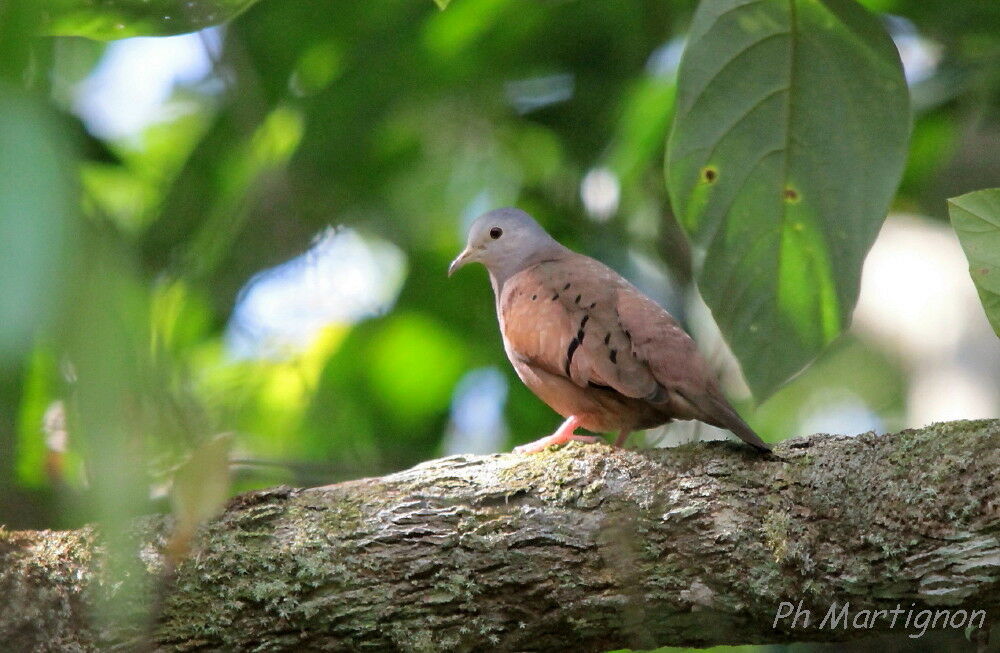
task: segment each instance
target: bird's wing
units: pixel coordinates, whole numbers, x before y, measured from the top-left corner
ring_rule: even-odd
[[[645,363],[658,382],[669,389],[682,389],[699,390],[712,380],[711,372],[693,340],[668,312],[633,286],[629,285],[618,290],[616,294],[616,308],[619,320],[623,327],[628,332],[631,349],[634,356]]]
[[[664,391],[662,401],[670,404],[670,411],[678,417],[695,419],[730,430],[748,443],[761,450],[769,450],[769,446],[760,439],[731,406],[719,388],[706,360],[702,357],[693,340],[670,314],[631,285],[617,290],[617,311],[620,322],[629,334],[634,357],[643,362]]]
[[[511,277],[504,285],[499,306],[501,326],[509,356],[553,374],[568,378],[581,387],[608,387],[628,397],[643,398],[655,396],[660,388],[649,367],[636,357],[629,340],[629,334],[619,319],[617,308],[619,292],[630,285],[616,273],[602,264],[583,255],[569,254],[557,260],[541,263]]]

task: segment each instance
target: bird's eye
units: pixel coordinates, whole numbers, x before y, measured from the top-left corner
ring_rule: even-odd
[[[493,240],[500,238],[504,231],[499,227],[493,227],[490,231],[490,236]]]

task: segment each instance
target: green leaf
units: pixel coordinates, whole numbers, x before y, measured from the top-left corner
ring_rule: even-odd
[[[53,452],[45,440],[49,435],[46,414],[53,409],[53,401],[57,396],[59,380],[57,374],[58,362],[50,345],[38,343],[26,362],[21,404],[17,422],[18,427],[15,465],[18,482],[25,487],[42,488],[50,482],[53,470],[49,466],[61,452]]]
[[[80,36],[103,40],[108,40],[136,36],[158,36],[185,33],[220,24],[233,18],[255,3],[258,0],[103,0],[99,2],[84,0],[46,0],[48,21],[45,31],[49,34],[64,36]]]
[[[970,274],[975,284],[987,316],[995,332],[1000,336],[1000,187],[972,192],[948,200],[951,221],[970,264]]]
[[[762,400],[814,358],[847,327],[858,293],[862,262],[882,223],[904,167],[910,123],[908,94],[897,51],[877,20],[851,0],[704,0],[696,12],[679,72],[676,116],[668,146],[667,182],[676,214],[695,245],[698,287],[732,348],[757,399]]]
[[[229,453],[233,440],[232,434],[224,433],[206,441],[192,451],[189,458],[174,473],[171,501],[178,530],[191,530],[203,521],[209,519],[219,512],[227,499],[230,479],[229,472]]]
[[[66,248],[74,218],[75,189],[66,160],[72,151],[64,142],[64,130],[53,112],[39,102],[0,83],[0,363],[6,359],[17,360],[29,353],[36,332],[44,327],[54,316],[65,279]]]

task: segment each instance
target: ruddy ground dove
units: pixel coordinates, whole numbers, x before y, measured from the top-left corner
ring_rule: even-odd
[[[758,450],[769,451],[768,445],[746,424],[727,401],[695,343],[672,316],[608,266],[558,244],[529,214],[514,208],[498,208],[479,217],[471,226],[466,247],[449,267],[449,275],[467,263],[480,262],[487,268],[495,296],[497,313],[506,353],[523,383],[566,420],[554,434],[514,450],[529,453],[572,440],[594,441],[593,437],[575,435],[577,427],[594,432],[618,432],[617,446],[622,445],[630,432],[654,427],[675,420],[696,420],[727,429]]]

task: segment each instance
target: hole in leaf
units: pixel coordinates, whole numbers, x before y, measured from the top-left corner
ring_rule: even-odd
[[[718,171],[715,167],[711,166],[707,166],[701,170],[701,177],[703,181],[710,184],[717,180],[718,176]]]

